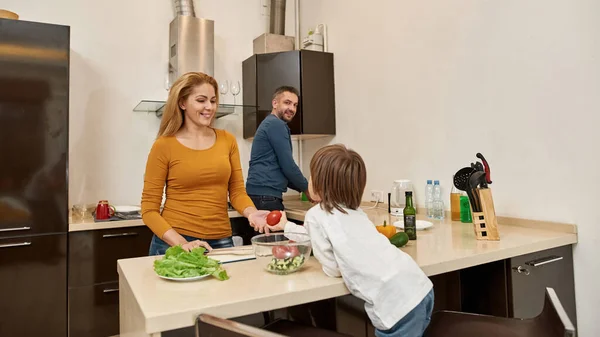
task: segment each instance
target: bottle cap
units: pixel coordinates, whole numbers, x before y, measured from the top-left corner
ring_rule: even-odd
[[[439,180],[435,180],[434,183],[434,185],[439,185]]]
[[[412,191],[405,191],[405,196],[412,196]]]
[[[427,184],[432,184],[432,180],[427,180]]]

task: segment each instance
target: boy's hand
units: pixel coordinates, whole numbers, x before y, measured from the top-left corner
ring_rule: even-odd
[[[287,218],[285,211],[281,211],[281,217],[279,223],[275,225],[271,226],[267,226],[270,231],[283,231],[288,221]]]

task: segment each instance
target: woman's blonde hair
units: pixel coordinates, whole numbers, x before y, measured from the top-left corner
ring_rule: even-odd
[[[165,108],[162,117],[157,137],[174,135],[182,127],[184,120],[184,112],[180,107],[180,103],[188,98],[194,87],[207,83],[214,87],[217,107],[218,106],[219,94],[217,81],[212,77],[204,73],[198,72],[188,72],[176,80],[171,87]]]

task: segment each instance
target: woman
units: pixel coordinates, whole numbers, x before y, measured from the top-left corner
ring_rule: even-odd
[[[156,141],[153,145],[147,161],[141,205],[143,222],[154,232],[149,251],[149,255],[162,255],[171,246],[180,245],[186,250],[201,246],[208,249],[229,247],[233,246],[231,226],[227,210],[227,198],[228,194],[233,207],[247,218],[254,228],[265,228],[267,211],[257,211],[245,190],[236,138],[226,131],[212,128],[218,104],[218,87],[215,79],[203,73],[192,72],[184,75],[175,82],[170,90]],[[160,209],[164,188],[167,195],[162,213]]]

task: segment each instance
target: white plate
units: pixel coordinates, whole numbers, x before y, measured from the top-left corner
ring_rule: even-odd
[[[211,276],[210,274],[206,275],[198,276],[193,277],[183,278],[165,277],[160,275],[156,275],[163,279],[167,280],[183,282],[195,281],[198,280]]]
[[[115,206],[115,211],[119,213],[123,213],[138,212],[142,209],[141,208],[137,206]]]
[[[416,223],[417,230],[424,230],[429,228],[433,226],[433,223],[423,220],[417,220]],[[401,221],[394,222],[394,226],[399,229],[403,229],[404,227],[404,225],[403,220],[399,220]]]

